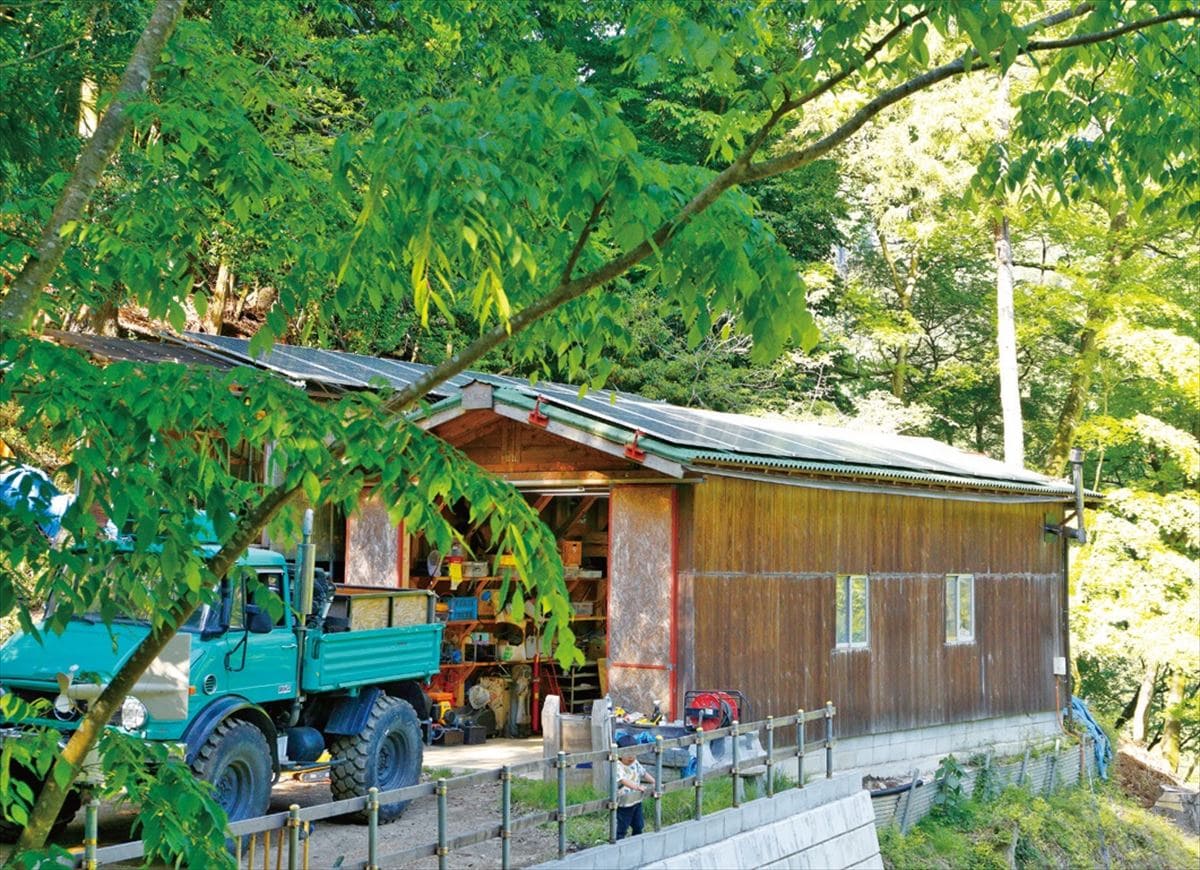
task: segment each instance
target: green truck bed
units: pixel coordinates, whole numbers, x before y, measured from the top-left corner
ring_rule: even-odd
[[[306,692],[321,692],[406,679],[427,679],[439,671],[443,625],[434,623],[325,634],[310,638],[307,643],[302,689]]]

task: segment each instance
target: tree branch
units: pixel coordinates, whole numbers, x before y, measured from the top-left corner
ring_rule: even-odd
[[[904,17],[886,34],[870,46],[858,62],[847,67],[812,90],[794,99],[785,100],[784,107],[790,112],[823,95],[850,76],[864,68],[874,57],[896,37],[927,15],[927,10],[922,10],[914,16]]]
[[[973,50],[963,57],[928,71],[882,93],[863,106],[841,125],[823,138],[805,147],[751,166],[744,181],[754,181],[789,171],[819,158],[850,137],[885,108],[909,96],[950,78],[991,66],[991,61],[985,61]],[[1093,34],[1081,34],[1060,40],[1028,43],[1019,54],[1024,55],[1099,42],[1174,20],[1200,19],[1200,9],[1184,9],[1131,23],[1122,27]],[[1029,33],[1037,32],[1080,16],[1091,10],[1091,3],[1084,4],[1044,18],[1027,26],[1024,30]]]
[[[1187,18],[1200,19],[1200,8],[1178,10],[1147,19],[1136,21],[1110,30],[1087,34],[1078,34],[1055,40],[1031,40],[1026,46],[1024,53],[1057,50],[1108,41],[1129,33],[1142,30],[1160,24]]]
[[[85,146],[34,251],[26,260],[0,305],[0,328],[16,331],[29,325],[37,306],[37,301],[65,254],[68,244],[64,226],[80,219],[106,167],[116,152],[130,124],[127,109],[129,103],[146,92],[155,66],[168,39],[182,15],[185,0],[158,0],[147,24],[133,51],[120,81],[117,94]]]
[[[596,222],[608,197],[607,190],[596,202],[581,232],[569,257],[560,279],[560,284],[564,284],[570,281],[572,273],[585,245],[593,230]]]
[[[0,68],[5,68],[25,64],[44,56],[74,45],[82,41],[84,37],[80,36],[23,57],[19,56],[11,59],[0,64]]]
[[[1039,261],[1030,261],[1014,260],[1012,265],[1018,267],[1033,269],[1041,271],[1058,271],[1056,264]]]

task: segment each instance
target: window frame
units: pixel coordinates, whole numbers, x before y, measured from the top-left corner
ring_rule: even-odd
[[[976,618],[975,579],[973,573],[950,573],[945,575],[943,586],[944,598],[944,611],[945,645],[959,645],[974,644],[976,640]],[[969,618],[965,633],[962,617],[962,591],[965,580],[969,591]],[[949,628],[952,618],[956,633],[951,637]],[[954,588],[953,601],[953,609],[951,609],[952,598],[950,592],[951,584]]]
[[[849,651],[870,649],[870,578],[868,574],[836,574],[835,579],[835,651]],[[855,609],[855,598],[854,591],[857,580],[861,580],[863,619],[862,640],[856,640],[854,634],[853,620]],[[838,602],[840,595],[844,590],[845,614],[839,612]],[[844,627],[846,640],[841,640],[841,632]]]

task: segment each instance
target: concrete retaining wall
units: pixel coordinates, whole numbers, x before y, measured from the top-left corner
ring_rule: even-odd
[[[1021,753],[1027,746],[1051,741],[1061,733],[1054,712],[1049,712],[935,726],[926,728],[837,739],[834,750],[834,770],[882,776],[908,773],[914,768],[925,770],[936,769],[940,759],[952,753],[964,758],[976,751],[991,751],[1000,756]]]
[[[593,870],[612,868],[654,868],[658,870],[690,870],[704,868],[883,868],[870,799],[856,776],[838,776],[830,780],[817,780],[802,789],[790,789],[770,799],[761,799],[693,821],[671,826],[668,830],[631,837],[612,845],[596,847],[540,866],[544,868],[575,868]]]

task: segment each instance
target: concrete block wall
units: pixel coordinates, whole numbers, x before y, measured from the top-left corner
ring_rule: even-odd
[[[910,773],[915,768],[923,771],[936,769],[940,759],[951,753],[964,757],[973,753],[991,751],[998,755],[1018,754],[1027,746],[1051,740],[1061,733],[1054,713],[1048,712],[949,724],[911,730],[868,735],[836,740],[834,750],[834,771],[884,776]],[[806,774],[815,773],[819,767],[810,759],[806,764]]]
[[[614,844],[594,848],[539,866],[546,868],[574,868],[596,870],[603,868],[653,868],[659,870],[704,870],[711,868],[882,868],[871,800],[855,776],[838,776],[829,780],[818,780],[803,789],[791,789],[771,799],[761,799],[693,821],[675,825],[664,831],[631,837]]]

